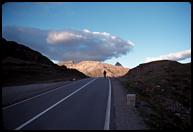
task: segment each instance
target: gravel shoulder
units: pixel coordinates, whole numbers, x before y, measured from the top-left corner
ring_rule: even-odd
[[[113,110],[113,116],[114,114],[112,121],[114,125],[114,129],[117,130],[141,130],[148,129],[148,128],[145,124],[142,119],[142,117],[140,117],[138,111],[137,112],[136,108],[132,108],[127,105],[126,98],[127,93],[126,90],[117,79],[113,78],[111,80],[112,86],[112,90],[113,104],[112,102]]]

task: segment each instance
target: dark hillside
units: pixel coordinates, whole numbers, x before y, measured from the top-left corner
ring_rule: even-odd
[[[158,61],[142,64],[130,70],[121,80],[123,80],[127,87],[129,92],[133,92],[137,94],[137,102],[136,106],[140,111],[147,123],[153,128],[164,129],[164,128],[169,129],[169,128],[182,129],[186,129],[190,128],[191,124],[191,63],[186,64],[182,64],[175,61],[164,60],[162,61]]]
[[[78,79],[87,77],[84,74],[76,70],[68,69],[64,66],[61,67],[55,64],[46,57],[44,56],[40,53],[29,48],[25,46],[12,41],[7,41],[4,39],[2,39],[1,48],[1,77],[2,85],[16,85],[32,83],[37,82],[48,81],[67,80],[71,80],[74,78]]]

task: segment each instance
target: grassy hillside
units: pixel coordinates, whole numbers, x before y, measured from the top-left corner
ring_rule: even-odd
[[[160,129],[179,129],[181,130],[190,128],[191,124],[191,63],[185,64],[181,64],[177,62],[164,60],[165,61],[158,61],[142,64],[131,70],[121,79],[124,83],[128,90],[128,94],[132,92],[137,94],[137,99],[136,106],[144,118],[146,122],[151,128]]]

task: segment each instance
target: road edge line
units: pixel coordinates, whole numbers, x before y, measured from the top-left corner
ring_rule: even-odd
[[[110,125],[110,118],[111,104],[111,82],[109,78],[108,77],[109,83],[109,92],[107,105],[106,112],[105,122],[104,126],[104,130],[109,130],[110,128],[109,129]]]

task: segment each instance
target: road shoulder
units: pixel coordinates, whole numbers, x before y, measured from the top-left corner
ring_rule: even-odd
[[[115,126],[114,126],[116,130],[142,130],[147,129],[147,128],[141,117],[140,117],[138,112],[137,112],[135,108],[131,108],[127,105],[126,100],[126,94],[127,94],[126,90],[117,79],[113,78],[111,79],[112,85],[113,103],[113,107],[114,116],[112,120],[113,120]]]

